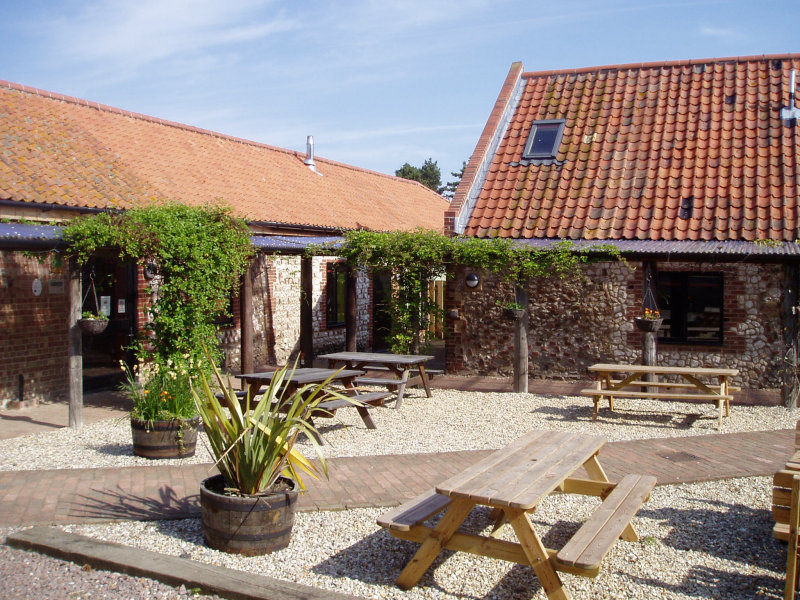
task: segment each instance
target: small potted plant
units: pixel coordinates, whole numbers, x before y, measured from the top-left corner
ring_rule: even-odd
[[[148,362],[143,362],[131,368],[124,361],[120,362],[127,378],[120,387],[132,398],[131,424],[134,454],[147,458],[186,458],[194,455],[196,449],[197,433],[200,422],[191,389],[191,382],[202,369],[190,355],[186,354],[178,357],[165,359],[153,358]]]
[[[497,301],[497,305],[501,307],[503,314],[507,319],[516,320],[521,318],[525,308],[522,304],[512,301],[505,302]]]
[[[84,311],[81,317],[78,321],[79,326],[83,332],[93,335],[101,334],[107,328],[108,322],[108,316],[101,312]]]
[[[658,309],[653,309],[645,307],[643,316],[635,318],[635,324],[640,331],[647,332],[655,332],[661,327],[663,320]]]
[[[219,474],[205,479],[201,484],[200,497],[203,528],[206,544],[218,550],[252,556],[264,554],[284,548],[289,544],[294,518],[294,508],[299,492],[305,489],[303,475],[319,478],[320,474],[328,475],[326,463],[319,446],[319,434],[311,419],[313,413],[323,411],[318,407],[321,402],[335,398],[350,399],[326,387],[330,380],[317,384],[303,386],[290,393],[285,392],[284,381],[293,368],[284,367],[276,371],[266,391],[255,404],[248,395],[242,399],[237,398],[235,390],[229,386],[213,363],[214,385],[221,393],[217,394],[203,373],[192,386],[194,397]],[[320,461],[317,465],[309,461],[295,445],[302,433],[306,436]]]

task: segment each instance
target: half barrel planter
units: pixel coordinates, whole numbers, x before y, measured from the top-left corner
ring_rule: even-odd
[[[136,419],[132,417],[131,424],[134,452],[136,456],[152,459],[168,459],[192,457],[195,453],[200,417],[189,419],[159,420],[151,421]]]
[[[285,548],[289,545],[299,490],[297,483],[291,479],[281,478],[288,489],[284,491],[270,492],[253,496],[242,496],[225,493],[223,475],[215,475],[202,481],[200,490],[201,518],[206,546],[226,552],[249,556],[263,555]]]

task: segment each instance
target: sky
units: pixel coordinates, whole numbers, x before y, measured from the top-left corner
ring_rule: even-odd
[[[441,168],[443,184],[470,157],[512,63],[521,60],[527,72],[627,63],[800,52],[800,0],[689,0],[685,1],[523,0],[343,0],[327,2],[308,0],[0,0],[0,79],[288,149],[305,151],[307,135],[314,135],[316,155],[391,175],[406,162],[418,167],[429,157]]]

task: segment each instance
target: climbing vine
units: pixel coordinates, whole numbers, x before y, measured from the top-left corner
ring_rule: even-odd
[[[150,317],[145,338],[137,349],[139,358],[164,363],[172,357],[190,356],[200,362],[203,357],[203,346],[217,348],[215,319],[223,315],[229,316],[228,300],[237,287],[253,249],[246,224],[241,220],[232,217],[228,208],[218,205],[191,207],[172,202],[128,210],[123,213],[104,213],[76,218],[64,228],[64,237],[69,245],[68,253],[83,264],[99,253],[114,253],[122,260],[134,260],[155,269],[157,288],[156,300],[149,308]]]
[[[393,285],[388,311],[392,318],[391,345],[394,352],[416,352],[425,344],[428,321],[433,316],[439,316],[442,311],[428,295],[428,282],[445,275],[449,264],[463,264],[493,272],[506,282],[522,285],[534,277],[551,277],[564,278],[577,276],[583,264],[595,258],[619,258],[618,250],[610,247],[594,247],[580,250],[571,241],[562,241],[540,248],[505,238],[482,239],[462,237],[453,238],[431,231],[419,229],[411,232],[387,232],[353,231],[345,233],[345,243],[339,246],[312,248],[311,253],[326,253],[342,256],[351,266],[391,272]]]

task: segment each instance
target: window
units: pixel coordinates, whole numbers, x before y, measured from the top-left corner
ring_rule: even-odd
[[[661,315],[664,321],[659,333],[659,341],[666,342],[696,344],[721,344],[723,340],[723,274],[703,274],[672,272],[658,274],[658,302]]]
[[[327,265],[326,276],[326,323],[328,328],[342,326],[345,324],[345,312],[347,279],[345,265],[342,263],[332,263]]]
[[[525,158],[552,158],[556,156],[564,130],[565,124],[565,120],[542,120],[534,122],[531,131],[523,156]]]

